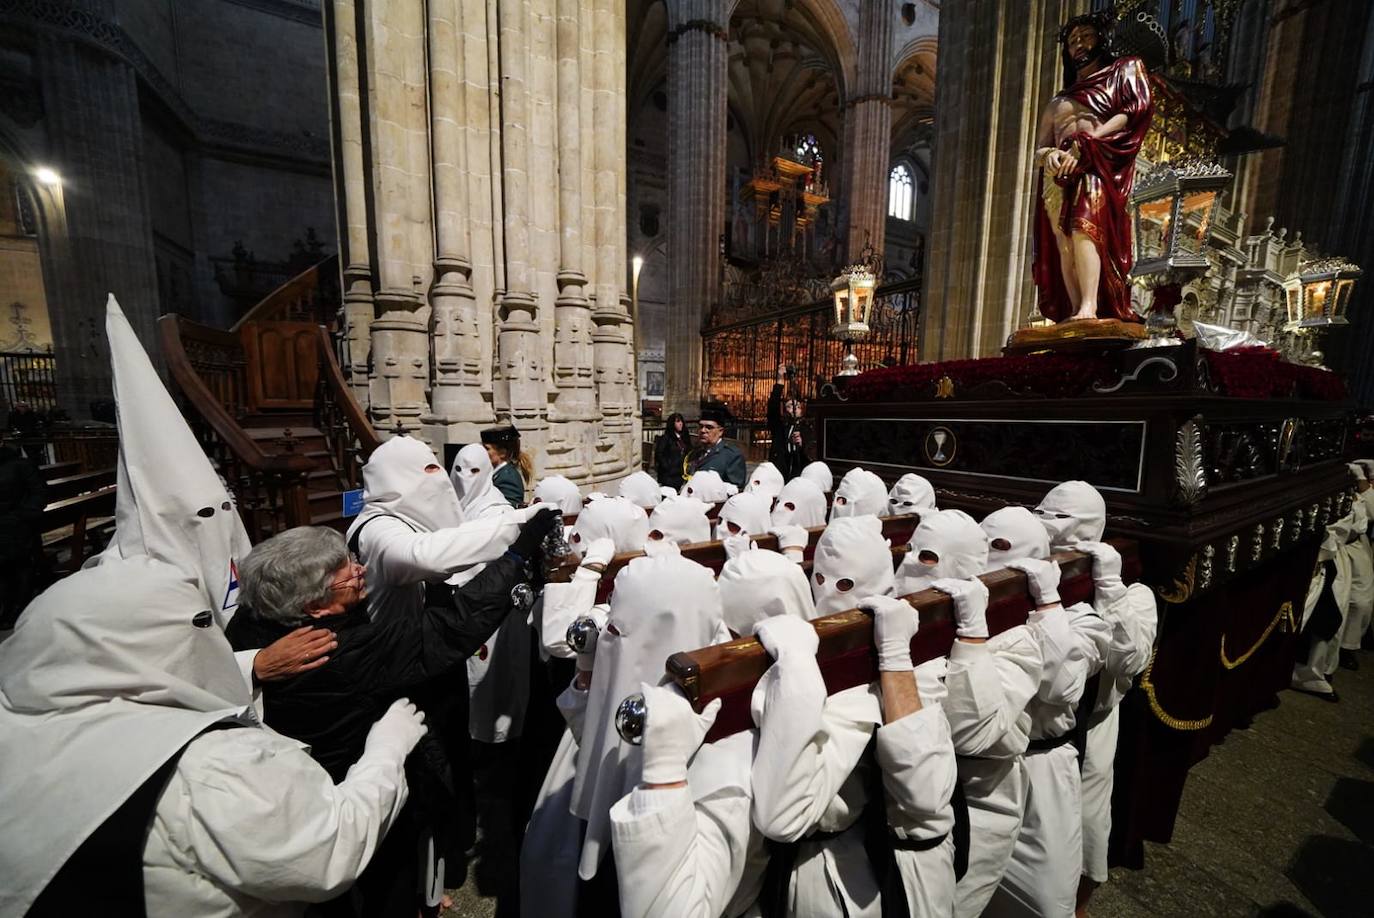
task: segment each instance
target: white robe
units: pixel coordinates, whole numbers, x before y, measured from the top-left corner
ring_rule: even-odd
[[[1077,749],[1069,742],[1047,751],[1026,753],[1023,760],[1029,782],[1024,820],[1005,874],[985,913],[992,916],[1030,914],[1059,918],[1073,914],[1083,862],[1081,786]],[[1027,624],[1040,640],[1044,663],[1040,688],[1029,704],[1032,740],[1061,736],[1074,729],[1076,709],[1089,677],[1101,667],[1111,641],[1111,626],[1084,603],[1030,614]]]
[[[1111,637],[1104,661],[1097,699],[1086,738],[1085,754],[1081,772],[1083,827],[1083,873],[1098,884],[1108,880],[1108,845],[1111,828],[1111,803],[1114,781],[1114,764],[1119,728],[1119,703],[1149,662],[1157,631],[1157,608],[1153,591],[1143,584],[1133,584],[1111,602],[1099,601],[1098,608],[1104,609],[1104,618],[1111,627]]]
[[[145,901],[149,915],[194,915],[200,918],[302,915],[307,902],[323,902],[344,892],[367,865],[407,797],[403,762],[390,754],[365,753],[337,786],[309,756],[305,746],[265,728],[240,728],[204,733],[187,746],[160,796],[144,849]]]
[[[1349,608],[1354,577],[1351,562],[1351,555],[1345,550],[1345,541],[1354,524],[1354,512],[1327,527],[1327,533],[1318,556],[1318,565],[1305,604],[1301,630],[1305,629],[1326,582],[1325,561],[1333,561],[1335,572],[1332,594],[1343,620],[1334,637],[1326,640],[1312,640],[1307,658],[1296,662],[1292,680],[1305,688],[1325,691],[1326,677],[1334,673],[1338,666],[1342,631]]]
[[[1366,532],[1369,524],[1368,503],[1362,498],[1356,501],[1352,511],[1354,522],[1352,528],[1357,537],[1344,546],[1343,553],[1348,556],[1351,569],[1351,582],[1349,604],[1340,637],[1341,650],[1359,650],[1363,636],[1368,631],[1374,610],[1374,551]]]
[[[1028,743],[1031,718],[1024,708],[1040,686],[1043,654],[1035,634],[1023,625],[998,634],[982,645],[956,642],[951,650],[945,683],[949,694],[944,704],[958,757],[958,771],[968,809],[970,832],[967,870],[955,887],[954,915],[964,918],[980,915],[1002,879],[1022,823],[1028,779],[1022,757]]]

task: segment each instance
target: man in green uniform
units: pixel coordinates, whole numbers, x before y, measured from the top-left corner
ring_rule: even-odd
[[[689,458],[688,475],[704,470],[716,471],[723,480],[743,490],[747,477],[746,462],[740,449],[731,441],[724,439],[724,426],[727,420],[725,413],[717,409],[706,408],[702,412],[697,431],[698,447]]]

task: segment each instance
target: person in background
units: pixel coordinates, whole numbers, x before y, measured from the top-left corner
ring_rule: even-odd
[[[512,507],[518,508],[524,505],[526,483],[533,478],[533,464],[529,456],[521,451],[519,431],[512,425],[508,424],[481,431],[481,443],[486,447],[495,470],[492,477],[492,485],[500,491]]]
[[[717,472],[726,483],[734,485],[737,490],[745,487],[748,478],[745,459],[738,446],[724,437],[724,428],[729,419],[728,414],[719,409],[703,409],[698,425],[698,447],[688,465],[688,476],[708,470]]]
[[[803,403],[795,397],[784,398],[784,383],[791,375],[790,368],[780,367],[768,401],[768,423],[772,436],[769,459],[783,475],[784,481],[789,481],[798,476],[809,461],[805,450],[801,425],[804,409]]]
[[[684,418],[680,413],[672,413],[667,420],[664,431],[656,440],[654,453],[655,475],[660,485],[671,487],[679,491],[684,483],[684,460],[691,448],[691,441]]]
[[[25,456],[5,442],[5,434],[0,430],[0,629],[12,628],[18,616],[34,595],[36,571],[41,553],[41,521],[46,502],[46,487],[39,469]]]

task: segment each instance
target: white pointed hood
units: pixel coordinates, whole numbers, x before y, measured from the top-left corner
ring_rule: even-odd
[[[719,574],[718,583],[724,621],[731,631],[742,636],[750,636],[762,620],[787,613],[810,621],[818,615],[807,577],[799,565],[778,552],[753,549],[741,553],[726,563]]]
[[[815,549],[812,572],[812,591],[818,615],[827,615],[855,607],[860,599],[868,596],[893,594],[894,578],[890,545],[883,536],[881,520],[871,514],[843,518],[832,521],[822,534]]]
[[[237,563],[252,547],[233,500],[170,396],[112,294],[107,303],[106,329],[109,341],[119,433],[115,537],[97,562],[146,556],[174,566],[195,578],[222,628],[238,605]]]
[[[709,509],[706,504],[693,498],[676,496],[659,504],[649,516],[649,536],[651,540],[656,531],[663,539],[679,544],[686,544],[711,541],[711,522],[707,515]]]
[[[492,480],[495,471],[485,446],[479,443],[465,445],[456,455],[450,473],[450,481],[459,497],[464,519],[477,519],[496,512],[513,509],[503,494],[493,486]]]
[[[646,472],[641,470],[633,473],[621,481],[618,488],[618,495],[628,500],[647,511],[651,510],[658,505],[662,498],[657,481]]]
[[[704,470],[695,473],[682,487],[681,494],[688,497],[694,497],[709,504],[722,502],[739,491],[735,486],[724,481],[718,473],[712,470]]]
[[[755,468],[745,488],[745,492],[758,494],[768,500],[771,508],[772,501],[776,499],[784,486],[784,479],[782,474],[772,462],[765,461]]]
[[[779,494],[771,515],[771,526],[798,525],[808,528],[825,525],[827,508],[824,492],[810,479],[799,477],[787,483]]]
[[[827,464],[821,461],[813,461],[803,468],[800,475],[816,484],[823,493],[829,493],[833,487],[833,475]]]
[[[207,603],[200,578],[145,555],[124,559],[109,557],[54,584],[27,607],[11,637],[0,648],[0,876],[0,915],[21,915],[75,850],[160,767],[205,729],[221,720],[257,724],[247,685],[216,617],[218,604]]]
[[[866,515],[880,516],[887,514],[887,488],[880,477],[861,468],[854,468],[845,475],[836,489],[830,517],[832,521],[844,517]]]
[[[729,498],[722,507],[717,517],[716,536],[722,540],[729,535],[762,535],[767,533],[770,523],[768,500],[760,494],[742,493]]]
[[[888,515],[902,515],[937,510],[934,488],[927,479],[914,473],[907,473],[898,479],[888,494]]]
[[[406,436],[397,436],[384,442],[374,451],[362,469],[364,508],[348,529],[349,539],[370,518],[381,515],[397,516],[418,532],[432,532],[461,525],[464,519],[459,499],[450,478],[444,475],[434,454],[422,441]],[[439,466],[437,471],[425,472],[427,466]]]
[[[551,475],[540,480],[534,490],[534,502],[557,507],[564,516],[577,515],[582,509],[582,496],[579,488],[574,482],[562,475]]]
[[[1034,511],[1048,531],[1052,548],[1067,548],[1080,541],[1101,541],[1105,530],[1106,512],[1105,502],[1100,493],[1087,482],[1075,480],[1061,483],[1049,491]]]
[[[727,637],[721,619],[719,592],[712,571],[673,552],[631,560],[616,576],[607,623],[598,640],[570,808],[572,813],[587,822],[578,873],[585,879],[593,877],[610,843],[609,808],[639,784],[642,761],[641,747],[622,742],[614,726],[615,711],[626,696],[639,691],[641,682],[657,685],[665,681],[665,662],[672,653],[705,647]]]
[[[896,596],[906,596],[928,588],[935,580],[944,578],[967,579],[983,573],[987,566],[988,538],[982,528],[965,512],[951,509],[924,514],[909,542],[909,549],[896,573]]]
[[[588,545],[600,538],[612,538],[617,553],[642,550],[649,530],[648,518],[643,509],[621,497],[604,497],[593,501],[583,508],[576,521],[569,536],[569,543],[574,553],[580,556]]]
[[[1047,530],[1029,509],[1019,506],[1008,506],[988,514],[980,524],[989,542],[988,559],[985,570],[989,572],[1003,568],[1009,561],[1025,559],[1048,559],[1051,552]]]

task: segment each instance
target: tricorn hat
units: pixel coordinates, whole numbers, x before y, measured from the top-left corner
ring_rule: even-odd
[[[507,449],[514,448],[519,444],[520,438],[519,432],[512,424],[505,424],[481,431],[480,438],[482,443]]]
[[[723,427],[729,423],[730,417],[729,412],[719,407],[706,407],[701,409],[700,418],[701,421],[706,421],[713,422]]]

